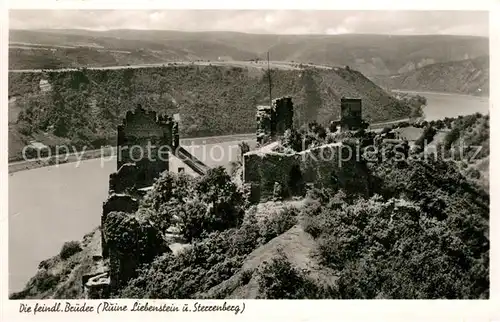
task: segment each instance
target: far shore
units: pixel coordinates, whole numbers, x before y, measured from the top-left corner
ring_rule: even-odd
[[[433,95],[455,96],[465,97],[480,98],[489,99],[489,95],[481,95],[463,94],[459,93],[443,92],[423,91],[408,90],[396,89],[392,89],[391,92],[399,93],[418,94],[426,95],[424,94]]]

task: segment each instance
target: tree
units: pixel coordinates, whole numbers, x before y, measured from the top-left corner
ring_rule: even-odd
[[[297,130],[293,129],[287,129],[284,134],[282,141],[282,146],[290,148],[295,151],[298,152],[302,151],[303,147],[303,140],[302,136]]]
[[[140,206],[140,213],[153,222],[164,232],[171,225],[173,216],[178,213],[179,208],[189,197],[194,192],[195,184],[195,179],[189,175],[185,174],[177,174],[167,171],[166,170],[155,182],[152,189],[145,197]]]
[[[424,130],[420,137],[415,141],[415,145],[418,146],[421,151],[423,151],[426,145],[432,142],[434,138],[434,137],[437,132],[435,128],[429,125]]]

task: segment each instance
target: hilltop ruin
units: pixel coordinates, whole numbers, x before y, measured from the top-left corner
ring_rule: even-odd
[[[104,228],[109,214],[113,212],[119,212],[132,215],[138,210],[140,199],[151,189],[154,182],[164,171],[188,172],[192,175],[203,175],[209,168],[180,146],[179,133],[178,115],[172,116],[164,115],[143,109],[141,105],[137,105],[136,110],[127,112],[126,117],[117,129],[117,171],[111,174],[109,180],[109,197],[103,204],[101,220],[101,256],[96,256],[96,267],[83,277],[84,293],[90,298],[103,297],[117,287],[121,270],[126,266],[128,271],[136,266],[134,254],[121,254],[115,251],[110,251],[110,244]],[[148,233],[155,238],[160,238],[149,224]],[[102,261],[109,261],[109,269],[103,269]],[[170,165],[184,165],[176,169]]]
[[[293,127],[293,103],[291,97],[284,97],[273,100],[271,106],[258,106],[256,118],[257,124],[257,142],[260,144],[275,140],[279,136],[284,135],[285,131]]]
[[[286,198],[296,196],[303,196],[310,187],[329,187],[337,189],[341,188],[368,195],[368,174],[364,164],[352,155],[352,151],[341,143],[334,143],[308,149],[300,152],[288,153],[279,152],[280,139],[287,130],[293,130],[293,103],[290,97],[275,99],[272,106],[257,106],[257,139],[262,148],[245,153],[243,157],[243,180],[245,188],[252,202],[260,202],[275,198]],[[349,131],[363,128],[361,99],[354,99],[342,98],[341,103],[342,108],[339,123],[341,131]]]

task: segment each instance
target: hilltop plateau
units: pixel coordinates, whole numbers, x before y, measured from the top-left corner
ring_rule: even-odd
[[[487,38],[481,37],[443,35],[401,36],[366,34],[325,35],[290,35],[252,34],[232,32],[189,32],[158,30],[112,30],[106,31],[74,30],[55,30],[10,30],[9,39],[9,69],[50,69],[72,67],[108,66],[162,63],[171,61],[222,60],[241,60],[264,59],[268,50],[271,54],[271,60],[318,64],[333,66],[350,66],[369,77],[377,75],[390,75],[411,71],[429,64],[471,59],[489,54],[489,43]]]

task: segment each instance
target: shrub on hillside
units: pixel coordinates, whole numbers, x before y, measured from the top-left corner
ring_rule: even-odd
[[[138,276],[130,281],[120,292],[120,298],[140,298],[177,299],[196,298],[196,294],[207,291],[233,275],[240,269],[246,254],[238,255],[239,251],[234,244],[232,239],[239,235],[239,229],[230,229],[222,232],[214,232],[209,234],[202,239],[196,240],[191,247],[186,248],[176,255],[166,254],[158,257],[150,264],[145,266],[138,271]]]
[[[426,145],[430,144],[433,140],[437,132],[435,128],[431,126],[427,126],[424,130],[420,137],[415,141],[415,145],[419,147],[421,151],[422,150],[424,149]]]
[[[200,178],[195,187],[196,192],[201,201],[207,205],[207,211],[204,217],[203,225],[203,229],[208,232],[215,231],[220,231],[241,225],[244,214],[244,199],[242,193],[228,175],[223,167],[218,167],[209,170],[206,175]]]
[[[65,242],[62,247],[60,253],[60,258],[64,260],[68,258],[81,251],[82,251],[82,249],[79,242],[77,241],[68,241],[70,242]]]
[[[190,200],[183,204],[180,204],[176,212],[179,218],[179,226],[181,233],[186,240],[190,241],[195,238],[200,238],[205,231],[210,230],[211,223],[210,220],[211,218],[208,214],[208,208],[206,204],[197,199],[193,199],[195,200]]]
[[[254,214],[248,213],[237,233],[232,236],[232,242],[234,249],[234,254],[239,255],[244,255],[250,253],[257,248],[262,241],[260,227],[256,218]]]
[[[29,280],[25,289],[25,290],[18,293],[15,293],[10,296],[10,299],[22,299],[27,297],[25,296],[40,296],[40,293],[44,293],[51,290],[54,290],[56,286],[57,286],[61,279],[60,275],[50,273],[44,269],[40,269],[36,274],[36,275]]]
[[[241,281],[240,279],[241,285],[246,285],[249,283],[253,276],[256,270],[254,269],[247,269],[241,272]]]
[[[282,250],[278,250],[278,255],[269,262],[265,262],[259,267],[258,272],[259,298],[264,299],[309,299],[326,298],[322,287],[306,276],[305,273],[293,267]]]
[[[452,128],[446,135],[444,139],[444,143],[443,144],[445,149],[448,150],[450,149],[452,145],[460,136],[460,131],[459,129],[455,127],[456,128]]]
[[[298,213],[297,209],[292,207],[287,207],[282,210],[274,214],[270,214],[264,218],[261,222],[260,227],[260,233],[264,240],[266,242],[282,234],[287,231],[291,228],[297,223],[297,219]]]
[[[380,132],[380,134],[383,134],[391,132],[392,128],[391,130],[391,127],[387,127],[387,126],[383,128]]]
[[[44,260],[41,261],[38,266],[38,269],[49,269],[53,267],[59,262],[60,262],[60,254],[59,256],[55,256],[51,258]]]
[[[448,162],[430,160],[425,162],[410,162],[407,167],[399,168],[383,163],[373,170],[373,176],[381,176],[380,192],[383,196],[373,197],[368,200],[360,199],[352,204],[346,203],[341,206],[324,205],[320,213],[310,217],[305,229],[316,238],[318,245],[317,251],[323,263],[339,272],[338,288],[340,298],[488,298],[489,291],[487,258],[489,249],[489,240],[487,236],[489,211],[488,206],[489,199],[487,195],[464,178],[454,166]],[[399,199],[391,198],[400,195]]]
[[[177,174],[167,171],[166,170],[155,182],[152,189],[145,197],[141,203],[140,211],[145,217],[153,222],[157,228],[164,232],[171,224],[173,216],[178,214],[186,200],[188,200],[194,191],[195,183],[195,179],[189,175],[185,174]]]

